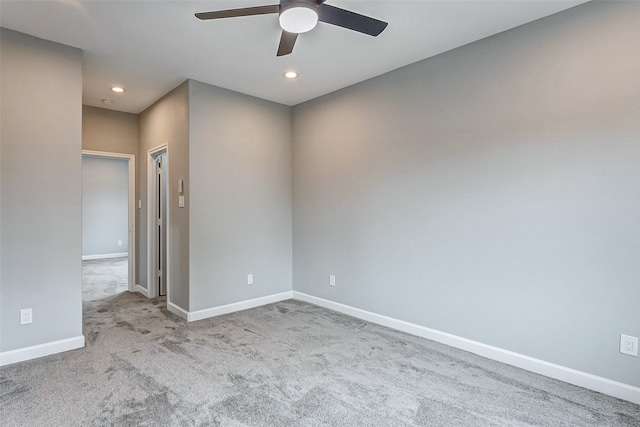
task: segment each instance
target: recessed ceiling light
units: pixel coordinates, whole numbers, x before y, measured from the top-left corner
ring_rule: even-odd
[[[102,99],[103,104],[108,105],[112,104],[112,100],[108,99]]]
[[[124,93],[125,91],[125,89],[121,87],[119,87],[115,86],[117,87],[112,87],[111,90],[112,91],[116,93]]]
[[[298,73],[294,71],[288,71],[283,74],[284,77],[288,79],[294,79],[298,77]]]

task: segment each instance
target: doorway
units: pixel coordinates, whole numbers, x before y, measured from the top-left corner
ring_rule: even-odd
[[[169,164],[168,145],[163,145],[148,152],[148,221],[148,297],[166,296],[169,292],[169,279],[168,254],[169,250],[168,239],[168,225],[169,221],[168,200]]]
[[[135,281],[135,155],[127,154],[82,150],[83,169],[82,188],[82,245],[83,299],[94,300],[111,296],[124,291],[134,291]]]

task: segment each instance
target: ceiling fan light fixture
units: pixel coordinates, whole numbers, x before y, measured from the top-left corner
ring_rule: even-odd
[[[318,21],[318,11],[316,5],[300,2],[298,3],[294,3],[284,8],[280,11],[279,18],[280,26],[284,31],[297,34],[307,32],[313,29],[316,25]]]

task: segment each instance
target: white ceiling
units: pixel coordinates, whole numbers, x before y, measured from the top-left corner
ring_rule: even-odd
[[[83,49],[84,104],[138,114],[163,95],[188,78],[288,105],[294,105],[454,48],[581,4],[586,0],[538,1],[521,0],[419,1],[357,1],[327,0],[329,4],[390,22],[388,28],[376,38],[322,23],[310,32],[299,36],[293,54],[279,58],[275,56],[280,35],[277,15],[269,15],[201,21],[193,17],[196,12],[271,4],[276,4],[278,0],[127,1],[117,0],[76,1],[72,0],[0,0],[0,22],[3,27]],[[285,80],[281,74],[290,69],[299,71],[300,77],[293,81]],[[115,85],[125,86],[127,93],[120,95],[112,93],[109,88]],[[113,104],[106,106],[101,102],[105,98],[113,99]]]

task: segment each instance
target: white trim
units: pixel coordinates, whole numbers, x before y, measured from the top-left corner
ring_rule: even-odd
[[[91,157],[128,159],[128,254],[128,290],[132,292],[135,286],[136,258],[135,248],[136,246],[136,203],[135,199],[136,183],[136,162],[134,154],[129,154],[88,150],[82,150],[82,155]],[[87,258],[83,257],[82,259],[100,259],[98,258]]]
[[[253,308],[281,301],[293,298],[292,297],[292,291],[287,291],[282,293],[270,295],[253,299],[238,302],[196,311],[188,312],[187,320],[190,322],[204,319],[221,315],[244,310]]]
[[[186,320],[188,320],[189,314],[187,311],[175,304],[171,302],[167,302],[167,309],[171,312],[182,318]]]
[[[166,303],[168,310],[189,322],[201,320],[221,315],[249,309],[277,302],[287,300],[292,298],[292,290],[284,292],[228,304],[195,311],[191,312],[187,311],[171,302]]]
[[[76,349],[84,347],[85,343],[85,337],[82,335],[75,337],[56,341],[4,352],[0,353],[0,366],[3,366],[16,363],[34,359],[54,354]]]
[[[134,290],[135,292],[139,292],[140,293],[146,297],[148,297],[148,293],[147,289],[142,287],[141,285],[137,284],[136,283]]]
[[[130,154],[111,152],[106,152],[90,150],[84,150],[83,148],[82,153],[84,155],[94,157],[108,157],[115,158],[128,159],[135,158],[135,154]]]
[[[640,404],[640,387],[634,386],[548,362],[507,350],[429,328],[324,299],[299,292],[293,290],[292,298],[333,310],[367,321],[441,343],[477,354],[481,356],[517,367],[546,376],[635,403]]]
[[[166,245],[167,257],[166,255],[167,263],[165,267],[165,277],[167,288],[167,309],[169,306],[171,285],[170,274],[171,246],[170,241],[170,216],[171,206],[169,202],[170,186],[170,167],[169,142],[152,148],[147,151],[147,249],[147,298],[154,298],[158,296],[157,281],[157,274],[155,270],[157,250],[151,250],[155,247],[156,235],[156,193],[155,188],[156,184],[155,173],[156,175],[155,160],[158,155],[165,153],[166,157],[167,202],[167,215],[165,219],[167,226]]]
[[[91,260],[104,259],[115,258],[128,257],[128,252],[124,253],[116,253],[106,254],[88,255],[84,255],[82,256],[82,260]]]

